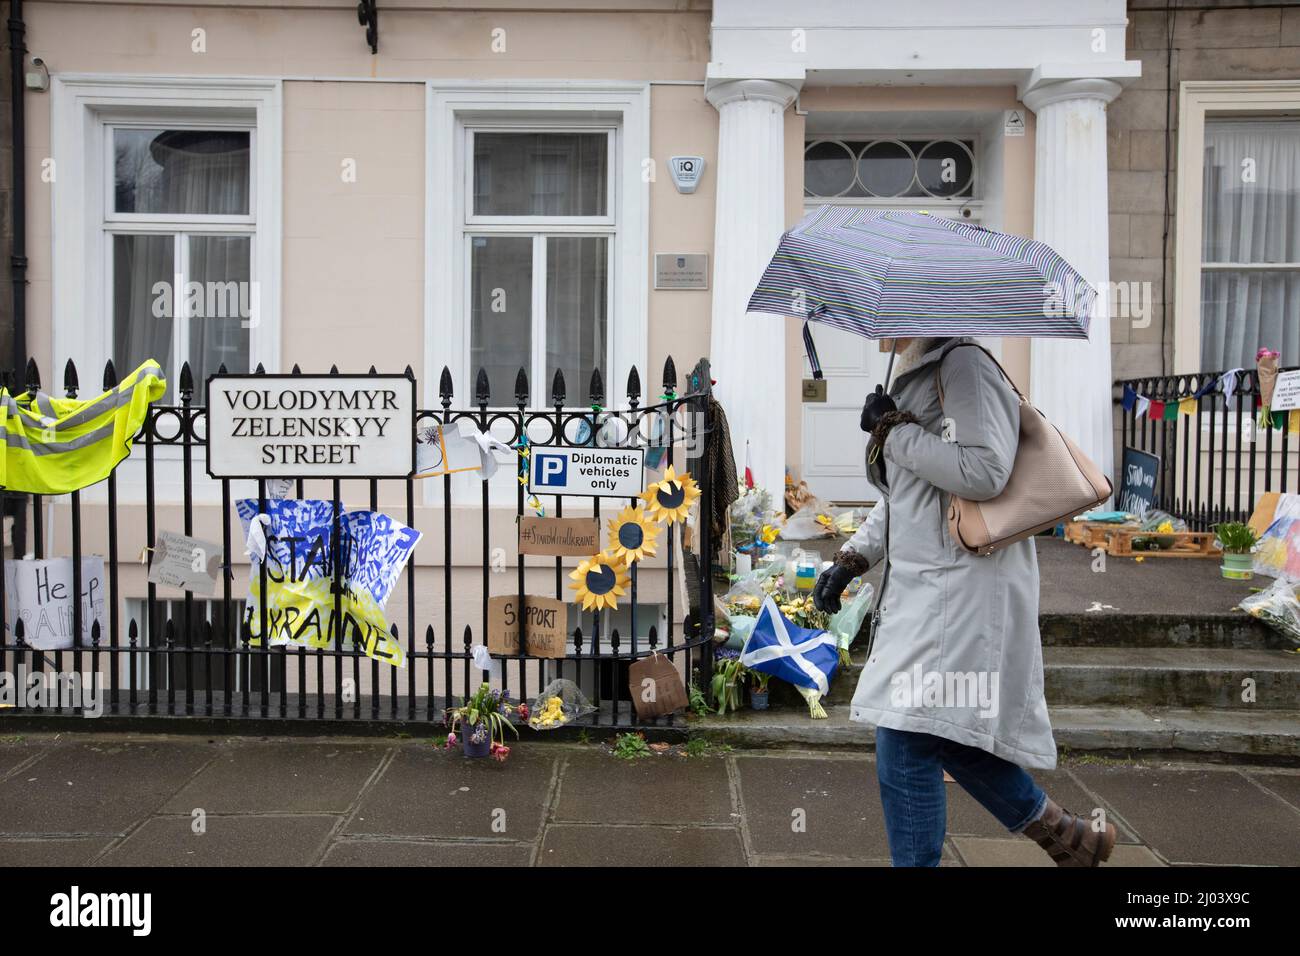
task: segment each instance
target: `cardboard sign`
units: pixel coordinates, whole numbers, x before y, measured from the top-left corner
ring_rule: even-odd
[[[601,551],[599,519],[593,518],[567,518],[522,516],[519,520],[519,553],[524,555],[569,556],[586,557]]]
[[[1123,451],[1121,485],[1118,501],[1118,509],[1142,517],[1153,506],[1160,465],[1160,457],[1126,446]]]
[[[207,379],[208,473],[213,478],[360,478],[407,477],[414,471],[415,381],[403,375],[326,376],[216,375]]]
[[[1287,411],[1300,408],[1300,369],[1278,373],[1270,407],[1270,411]]]
[[[147,579],[150,583],[167,585],[205,595],[214,594],[222,556],[222,547],[216,544],[165,530],[158,533]]]
[[[24,641],[28,646],[43,650],[64,649],[74,647],[73,580],[73,558],[64,557],[49,559],[5,560],[6,617],[7,643],[13,643],[16,623],[21,617],[24,629]],[[81,647],[92,647],[92,624],[99,621],[101,646],[108,646],[109,638],[104,615],[105,595],[104,562],[101,556],[89,556],[81,558]]]
[[[638,496],[644,489],[644,448],[624,448],[535,446],[531,449],[528,488],[529,493],[621,497],[628,498]]]
[[[560,658],[566,655],[566,638],[567,606],[565,602],[551,598],[529,595],[524,598],[527,653],[537,657]],[[517,612],[518,595],[491,597],[488,603],[488,650],[494,654],[512,655],[519,653],[520,616]]]
[[[639,718],[662,716],[687,707],[689,703],[683,681],[677,669],[668,657],[658,654],[638,660],[629,666],[629,692]]]

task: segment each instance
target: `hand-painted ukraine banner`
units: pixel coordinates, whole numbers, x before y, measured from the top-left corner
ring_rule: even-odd
[[[261,568],[264,559],[266,568],[266,623],[271,645],[292,644],[314,648],[330,648],[339,629],[344,636],[344,646],[360,646],[367,656],[401,667],[406,665],[403,647],[389,632],[384,610],[388,597],[421,536],[419,532],[386,515],[370,511],[345,512],[339,517],[339,547],[333,540],[333,504],[330,500],[268,500],[263,525],[265,548],[251,548],[249,601],[246,614],[252,646],[259,646],[262,631]],[[246,536],[259,513],[257,499],[240,500],[236,507]],[[331,590],[336,555],[340,554],[340,628],[335,627],[335,599]]]

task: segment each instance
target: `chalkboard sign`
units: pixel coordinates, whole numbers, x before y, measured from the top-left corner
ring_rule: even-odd
[[[1145,515],[1154,503],[1161,459],[1155,455],[1127,446],[1123,449],[1121,484],[1118,505],[1119,510],[1134,514],[1140,517]]]

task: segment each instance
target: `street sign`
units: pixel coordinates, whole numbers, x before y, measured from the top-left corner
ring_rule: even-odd
[[[214,375],[207,380],[207,434],[208,474],[214,478],[362,478],[409,477],[414,469],[415,441],[415,381],[404,375],[314,376],[252,375]]]
[[[620,497],[634,497],[644,490],[644,448],[622,448],[533,446],[530,453],[528,489],[530,493]]]

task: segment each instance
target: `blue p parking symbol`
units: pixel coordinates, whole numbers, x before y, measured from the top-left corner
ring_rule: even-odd
[[[537,454],[535,458],[534,473],[535,484],[539,486],[563,486],[567,484],[567,456],[552,454]]]

